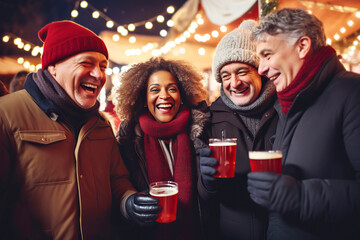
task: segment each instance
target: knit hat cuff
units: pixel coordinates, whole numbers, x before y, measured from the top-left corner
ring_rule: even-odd
[[[219,53],[217,55],[216,61],[213,62],[213,71],[215,78],[216,81],[220,83],[222,82],[220,74],[220,71],[223,66],[227,64],[235,62],[239,62],[251,65],[252,66],[257,69],[259,64],[259,60],[257,55],[252,51],[247,50],[243,49],[236,49],[234,50],[221,52],[221,57]]]
[[[42,59],[42,68],[44,69],[48,66],[55,63],[82,52],[89,51],[93,51],[98,52],[104,54],[108,60],[108,52],[106,47],[104,43],[101,39],[96,36],[90,36],[79,36],[75,38],[70,39],[57,45],[53,46],[49,49],[47,47],[45,43],[44,49],[44,53],[46,50],[46,54],[43,54]]]

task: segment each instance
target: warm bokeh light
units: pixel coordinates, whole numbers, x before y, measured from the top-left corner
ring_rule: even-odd
[[[17,59],[17,61],[19,64],[23,64],[24,62],[24,58],[20,57]]]
[[[31,49],[31,45],[29,44],[25,44],[24,49],[25,51],[29,51]]]
[[[111,68],[107,68],[105,71],[106,75],[108,75],[108,76],[112,74],[112,69]]]
[[[133,24],[129,24],[127,28],[128,28],[129,31],[134,31],[136,28],[137,27]]]
[[[169,6],[167,9],[167,13],[172,14],[175,12],[175,8],[173,6]]]
[[[129,42],[131,43],[135,43],[136,41],[136,37],[132,36],[129,38]]]
[[[164,16],[160,15],[157,16],[157,21],[160,23],[164,22],[165,19]]]
[[[145,27],[147,29],[152,29],[153,25],[151,22],[146,22]]]
[[[82,8],[87,8],[88,4],[87,1],[81,1],[80,6]]]
[[[216,38],[217,37],[219,36],[219,32],[215,30],[213,31],[212,31],[211,35]]]
[[[205,55],[206,52],[204,48],[199,48],[198,53],[201,55]]]
[[[170,19],[170,20],[167,21],[167,26],[169,27],[173,27],[174,25],[174,21]]]
[[[112,38],[114,42],[115,41],[119,41],[120,40],[120,36],[118,34],[114,34]]]
[[[202,18],[198,18],[200,19],[197,19],[197,23],[200,25],[203,25],[204,24],[204,20]]]
[[[11,39],[10,38],[8,35],[4,35],[6,36],[3,36],[2,40],[4,41],[2,42],[7,42]]]
[[[95,19],[99,18],[100,14],[98,11],[94,11],[92,14],[92,17]]]
[[[227,31],[227,27],[225,26],[221,26],[220,29],[221,32],[226,32]]]
[[[181,54],[185,54],[186,53],[186,49],[183,47],[182,46],[179,50],[179,51]]]
[[[113,74],[119,74],[120,70],[120,68],[118,67],[114,67],[112,70]]]
[[[71,12],[71,16],[74,18],[78,17],[78,13],[79,14],[77,10],[72,10]]]
[[[22,49],[24,47],[24,43],[22,42],[21,42],[17,45],[19,49]]]
[[[17,45],[21,43],[22,42],[21,38],[15,38],[14,40],[14,44]]]
[[[23,65],[27,70],[29,68],[31,64],[29,63],[31,62],[25,61],[23,64]]]
[[[110,20],[108,21],[107,21],[106,25],[108,28],[112,28],[114,26],[114,22]]]
[[[33,47],[32,54],[31,52],[32,56],[37,56],[39,54],[40,50],[40,49],[37,45],[34,49]]]
[[[164,29],[163,28],[160,32],[160,36],[165,37],[167,36],[167,31]]]

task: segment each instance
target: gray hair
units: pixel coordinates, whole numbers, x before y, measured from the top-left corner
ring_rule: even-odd
[[[259,25],[255,28],[253,30],[252,38],[258,41],[264,40],[265,34],[268,34],[273,36],[281,34],[284,39],[290,44],[294,44],[297,40],[303,36],[308,36],[311,40],[312,44],[312,48],[315,52],[326,45],[326,37],[324,31],[323,25],[321,21],[313,15],[308,13],[302,9],[293,9],[285,8],[270,14],[261,19]]]

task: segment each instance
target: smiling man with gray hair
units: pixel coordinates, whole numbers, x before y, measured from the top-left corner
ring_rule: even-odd
[[[266,75],[276,87],[279,102],[275,106],[280,116],[273,148],[283,151],[283,171],[281,175],[261,172],[248,174],[248,190],[253,201],[269,210],[270,214],[269,218],[268,239],[300,239],[360,239],[360,100],[360,75],[346,71],[333,48],[327,45],[322,22],[313,15],[301,9],[282,9],[261,19],[259,26],[253,30],[260,62],[258,71],[262,75]]]

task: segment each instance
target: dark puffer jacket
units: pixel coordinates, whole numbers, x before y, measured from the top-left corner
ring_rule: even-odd
[[[278,128],[274,147],[283,150],[283,172],[298,179],[301,184],[301,193],[298,216],[283,216],[276,214],[271,214],[269,224],[268,239],[327,239],[360,239],[360,76],[346,71],[334,54],[324,65],[314,78],[309,86],[298,95],[288,113],[284,116],[278,105],[278,111],[280,115]]]
[[[248,150],[268,150],[272,149],[271,139],[275,133],[276,126],[278,117],[276,111],[272,106],[264,113],[259,125],[259,128],[254,138],[237,113],[226,106],[220,97],[210,106],[211,118],[208,136],[201,136],[206,141],[205,137],[212,138],[221,138],[222,129],[226,131],[226,137],[238,139],[235,170],[235,177],[230,179],[221,179],[219,191],[215,192],[208,192],[199,178],[198,188],[201,199],[201,207],[203,224],[207,239],[243,239],[252,240],[265,239],[265,235],[267,223],[267,216],[266,211],[254,203],[250,198],[246,188],[246,184],[247,180],[246,175],[250,170],[250,165],[248,155]]]

